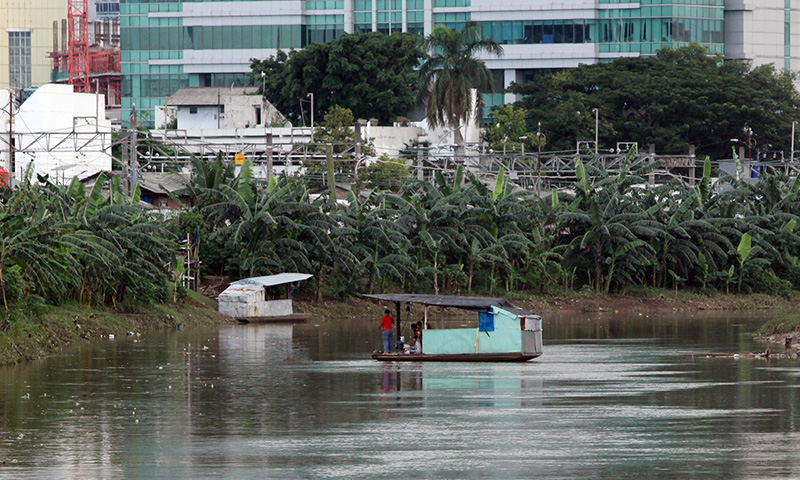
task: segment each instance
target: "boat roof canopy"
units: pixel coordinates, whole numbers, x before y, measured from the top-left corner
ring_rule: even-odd
[[[414,294],[369,294],[364,296],[370,298],[393,302],[399,302],[414,303],[433,306],[458,308],[476,311],[487,311],[493,306],[503,309],[519,316],[532,316],[533,313],[515,306],[503,298],[497,297],[477,297],[461,296]]]
[[[245,285],[249,284],[260,285],[266,287],[274,286],[306,280],[314,275],[299,273],[280,273],[282,274],[246,278],[231,283],[231,285]]]

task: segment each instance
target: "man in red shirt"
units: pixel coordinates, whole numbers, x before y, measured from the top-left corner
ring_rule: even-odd
[[[393,353],[393,329],[394,319],[390,315],[390,310],[385,308],[385,314],[380,320],[382,332],[382,338],[384,349],[384,353]]]

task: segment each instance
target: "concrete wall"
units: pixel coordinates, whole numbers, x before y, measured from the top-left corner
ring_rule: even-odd
[[[47,84],[36,90],[19,108],[14,118],[15,151],[15,167],[13,183],[22,179],[30,163],[35,174],[46,174],[57,183],[69,183],[74,176],[85,177],[101,171],[111,170],[111,122],[105,118],[105,100],[102,95],[74,93],[71,85]]]
[[[280,114],[274,106],[269,103],[264,104],[262,97],[259,95],[238,95],[226,97],[225,105],[225,128],[246,128],[258,126],[282,126],[285,121],[284,117]],[[261,109],[261,116],[260,123],[256,122],[257,118],[256,111],[257,107]]]
[[[287,316],[293,314],[292,299],[272,300],[265,300],[263,287],[251,285],[232,285],[218,297],[219,308],[219,312],[235,318],[266,317],[275,316]]]
[[[726,0],[724,17],[725,25],[725,57],[729,59],[742,59],[751,60],[753,66],[773,63],[778,71],[786,66],[785,46],[789,51],[789,65],[792,70],[800,69],[800,30],[795,28],[800,17],[800,7],[796,1],[790,3],[790,9],[783,0]],[[784,26],[787,21],[792,23],[788,46],[786,42]]]
[[[219,110],[218,106],[198,106],[194,107],[180,106],[177,114],[178,128],[183,129],[214,129],[223,128],[225,124],[223,118],[218,118]],[[191,108],[196,108],[196,113],[191,113]]]
[[[370,139],[373,143],[378,158],[384,155],[394,158],[398,157],[401,149],[406,145],[410,144],[425,135],[424,130],[420,127],[416,126],[404,127],[393,127],[371,126],[368,125],[364,127],[365,138]]]
[[[220,89],[219,100],[222,109],[215,105],[203,105],[195,106],[181,105],[177,106],[177,128],[183,130],[202,130],[254,128],[258,126],[267,127],[275,126],[282,127],[286,120],[275,107],[268,102],[264,102],[260,95],[242,94],[231,94],[225,89]],[[162,116],[165,112],[160,112],[155,118],[157,127],[161,128],[167,120],[166,115]],[[260,119],[256,113],[258,108],[261,112]],[[196,113],[191,113],[191,108],[196,108]],[[168,109],[172,107],[159,107]]]

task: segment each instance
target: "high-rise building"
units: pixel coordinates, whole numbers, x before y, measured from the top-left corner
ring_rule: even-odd
[[[53,22],[59,22],[67,17],[67,0],[0,0],[0,89],[9,88],[17,90],[38,86],[50,82],[50,62],[48,55],[53,45]]]
[[[244,86],[251,58],[265,59],[280,50],[298,49],[314,42],[331,41],[345,32],[410,32],[421,36],[429,34],[436,23],[455,28],[470,20],[481,24],[485,33],[504,46],[504,57],[483,59],[495,75],[496,87],[501,89],[513,82],[526,82],[543,73],[628,56],[652,55],[661,47],[678,47],[694,41],[708,48],[711,53],[753,60],[755,64],[774,63],[779,68],[799,68],[796,47],[800,37],[791,34],[790,20],[800,9],[799,1],[793,10],[791,0],[645,0],[636,2],[619,0],[324,0],[203,1],[167,2],[160,0],[120,0],[121,23],[123,119],[135,102],[137,110],[150,111],[181,87]],[[514,100],[508,95],[486,95],[488,105]]]

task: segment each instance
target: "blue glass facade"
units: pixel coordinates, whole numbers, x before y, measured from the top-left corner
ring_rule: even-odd
[[[481,24],[485,35],[504,45],[530,45],[530,58],[521,60],[515,71],[526,72],[564,67],[557,65],[535,65],[545,48],[550,58],[558,57],[561,45],[584,45],[589,53],[573,62],[601,61],[623,54],[651,55],[664,46],[674,47],[693,42],[706,46],[712,53],[724,53],[724,0],[645,0],[635,4],[621,1],[601,0],[592,18],[541,18],[542,9],[505,14],[503,9],[488,13],[485,7],[473,10],[472,0],[429,0],[432,10],[425,12],[425,0],[353,0],[352,11],[346,11],[348,3],[341,0],[304,0],[295,11],[273,11],[270,5],[274,0],[249,1],[227,0],[207,1],[120,0],[121,20],[123,119],[135,102],[138,111],[149,111],[182,86],[227,86],[244,84],[252,51],[264,59],[275,51],[301,48],[311,43],[331,41],[346,32],[408,32],[423,36],[437,24],[459,29],[465,22],[474,20]],[[790,55],[790,9],[787,5],[785,33],[787,62]],[[487,105],[503,103],[502,93],[486,96]],[[219,21],[226,11],[231,21]],[[498,70],[501,83],[503,70]],[[287,22],[287,16],[297,20]]]

